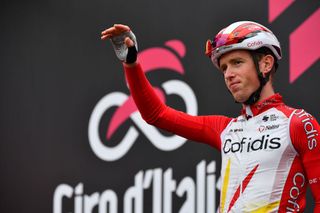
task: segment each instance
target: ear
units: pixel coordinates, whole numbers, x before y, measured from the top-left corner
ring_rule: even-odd
[[[268,54],[266,55],[264,55],[259,62],[260,70],[263,74],[264,77],[267,73],[270,73],[274,65],[274,57],[272,55]]]

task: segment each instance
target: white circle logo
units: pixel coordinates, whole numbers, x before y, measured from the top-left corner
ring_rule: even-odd
[[[107,134],[107,138],[110,138],[119,126],[128,118],[132,120],[140,130],[155,147],[163,151],[171,151],[176,149],[183,145],[188,140],[177,135],[169,136],[164,136],[154,127],[148,124],[142,119],[140,114],[137,110],[132,98],[121,92],[113,92],[106,95],[96,104],[89,121],[88,134],[90,145],[94,153],[101,159],[107,161],[116,161],[125,155],[133,145],[139,135],[139,131],[135,127],[131,126],[126,133],[121,141],[115,147],[107,147],[101,140],[99,134],[99,128],[102,116],[112,107],[118,107],[118,108],[110,122]],[[145,68],[145,72],[159,68],[168,68],[174,71],[182,73],[184,72],[183,67],[177,56],[170,51],[164,48],[150,48],[140,53],[138,56],[148,62],[143,67]],[[193,91],[185,82],[178,80],[170,80],[163,83],[162,86],[167,95],[178,95],[184,101],[186,108],[186,113],[193,115],[197,115],[197,101]],[[182,58],[185,52],[183,43],[176,40],[166,42],[166,45],[175,50]],[[152,60],[145,60],[147,59],[151,59],[155,53],[157,61],[155,65]],[[159,97],[164,97],[160,90],[155,90],[159,95]],[[168,61],[168,57],[174,59]]]

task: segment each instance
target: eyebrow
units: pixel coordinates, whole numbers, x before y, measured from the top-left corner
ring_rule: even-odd
[[[230,62],[239,61],[240,60],[244,60],[244,58],[242,57],[234,57],[236,58],[232,58],[228,61]]]
[[[227,61],[227,63],[230,63],[241,60],[246,60],[242,57],[234,57],[236,58],[232,58]],[[226,64],[221,64],[221,62],[219,68],[221,69],[223,65],[224,65]]]

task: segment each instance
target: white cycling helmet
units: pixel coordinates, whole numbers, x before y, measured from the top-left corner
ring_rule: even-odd
[[[272,32],[267,28],[262,25],[255,22],[249,21],[240,21],[234,23],[223,29],[216,35],[213,41],[208,40],[206,44],[206,55],[210,57],[214,65],[219,69],[219,58],[224,54],[231,51],[236,50],[242,49],[247,50],[256,50],[263,47],[269,48],[273,53],[278,61],[282,57],[280,44],[278,40]]]

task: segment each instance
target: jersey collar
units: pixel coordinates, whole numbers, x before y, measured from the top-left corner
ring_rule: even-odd
[[[241,114],[245,116],[248,119],[257,115],[271,108],[284,104],[283,101],[282,96],[278,93],[276,93],[268,98],[258,102],[252,105],[244,105],[243,109],[241,110]]]

